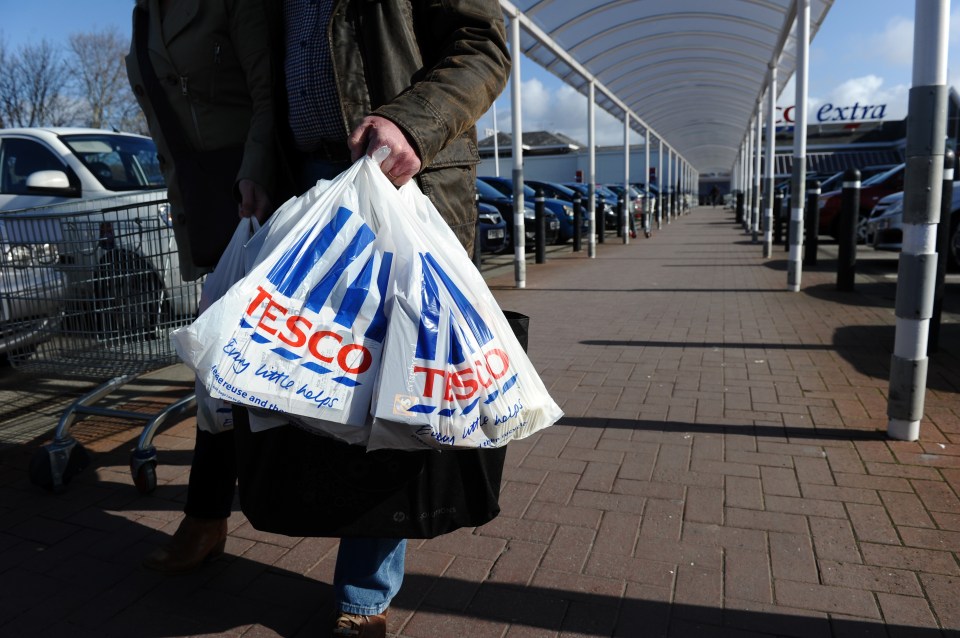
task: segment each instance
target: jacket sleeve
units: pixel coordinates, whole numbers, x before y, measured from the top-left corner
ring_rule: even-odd
[[[274,179],[273,168],[274,144],[274,117],[272,95],[269,32],[266,12],[261,0],[236,0],[230,16],[230,38],[243,70],[252,103],[252,113],[250,125],[244,147],[244,154],[237,180],[250,179],[264,187],[268,193],[273,193]]]
[[[424,60],[424,68],[408,89],[373,112],[391,120],[404,130],[417,149],[424,167],[429,166],[436,155],[454,140],[474,128],[477,120],[485,113],[505,86],[511,65],[502,13],[497,0],[423,0],[414,2],[413,25]]]

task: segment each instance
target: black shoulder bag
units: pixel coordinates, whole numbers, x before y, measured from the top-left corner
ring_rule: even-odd
[[[450,450],[379,450],[367,452],[363,446],[350,445],[288,425],[254,433],[250,431],[247,410],[234,409],[234,425],[241,509],[254,529],[293,536],[431,538],[464,527],[477,527],[495,518],[500,513],[499,498],[506,448]],[[518,313],[504,312],[525,351],[530,319]]]

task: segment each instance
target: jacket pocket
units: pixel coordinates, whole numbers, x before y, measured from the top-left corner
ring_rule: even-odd
[[[459,166],[477,166],[480,162],[480,158],[478,150],[473,140],[467,136],[461,136],[455,140],[442,150],[438,152],[430,163],[429,168],[439,168]]]

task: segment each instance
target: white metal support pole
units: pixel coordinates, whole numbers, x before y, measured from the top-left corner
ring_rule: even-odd
[[[588,144],[589,148],[588,181],[588,225],[589,229],[588,246],[588,258],[595,258],[597,249],[596,203],[595,185],[596,181],[595,132],[595,84],[592,80],[589,85],[588,104]]]
[[[629,232],[631,215],[630,182],[630,114],[624,113],[624,168],[623,221],[622,236],[623,244],[629,244]]]
[[[928,364],[927,351],[937,272],[936,236],[940,214],[946,134],[947,86],[947,61],[950,9],[950,0],[916,0],[913,60],[913,83],[909,95],[905,180],[903,204],[903,238],[898,270],[895,310],[896,324],[894,351],[892,355],[888,399],[888,435],[895,439],[913,441],[919,438],[920,422],[923,416]]]
[[[762,205],[761,198],[761,174],[762,164],[761,160],[762,152],[762,125],[763,103],[761,98],[757,105],[754,158],[754,182],[753,186],[754,194],[754,199],[751,216],[751,234],[753,243],[758,243],[759,228],[760,222],[760,213]]]
[[[777,82],[777,66],[771,62],[769,66],[767,101],[767,113],[766,166],[766,189],[767,197],[764,213],[763,234],[764,238],[763,251],[763,257],[768,258],[772,257],[774,189],[775,151],[775,130]]]
[[[795,79],[796,94],[795,99],[794,146],[791,192],[791,209],[789,237],[788,275],[787,279],[788,289],[795,292],[800,290],[802,271],[802,257],[804,230],[803,219],[805,201],[806,161],[807,109],[810,27],[810,0],[797,0],[796,48],[797,52]]]
[[[513,62],[511,73],[512,142],[513,169],[512,174],[514,189],[514,216],[513,223],[515,284],[516,288],[525,288],[526,278],[525,231],[523,180],[523,170],[521,105],[520,46],[520,22],[517,14],[511,20],[511,47]]]
[[[667,160],[665,184],[667,188],[668,195],[667,204],[667,212],[666,223],[670,225],[674,212],[673,204],[674,202],[674,197],[672,192],[673,188],[673,170],[674,156],[672,148],[668,147],[667,152]]]
[[[500,177],[500,164],[498,140],[499,132],[497,121],[497,113],[496,104],[494,101],[493,108],[494,147],[495,165],[495,176]]]
[[[657,206],[656,215],[657,229],[660,230],[663,222],[663,139],[658,136],[658,166],[656,175],[657,183]]]
[[[644,204],[646,213],[643,220],[644,226],[644,232],[646,237],[650,237],[651,218],[654,208],[654,200],[651,188],[650,171],[650,128],[645,128],[645,149],[644,174],[642,180],[646,187],[647,193]]]
[[[751,118],[746,144],[745,155],[746,167],[744,188],[746,195],[744,226],[744,233],[749,235],[751,226],[754,206],[755,206],[753,189],[754,175],[754,143],[755,129],[753,120]]]
[[[743,158],[744,150],[746,144],[740,141],[740,152],[737,156],[737,214],[742,216],[740,219],[740,225],[746,228],[746,213],[747,195],[744,191],[744,173],[746,170],[746,163]]]

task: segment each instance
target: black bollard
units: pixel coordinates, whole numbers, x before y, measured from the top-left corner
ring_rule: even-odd
[[[744,194],[741,190],[736,193],[736,217],[735,221],[737,225],[742,225],[744,218]]]
[[[807,195],[805,211],[805,239],[806,245],[802,261],[804,266],[817,266],[819,235],[819,206],[820,184],[819,180],[812,180],[807,182]]]
[[[545,262],[546,221],[545,218],[545,199],[542,190],[538,188],[536,191],[534,200],[535,204],[535,263],[540,264]]]
[[[481,266],[481,235],[480,237],[481,229],[479,219],[478,219],[475,225],[475,234],[473,252],[473,263],[479,270]]]
[[[790,204],[784,210],[782,206],[782,214],[784,222],[784,251],[789,253],[790,241],[790,234],[791,224],[793,195],[791,193]]]
[[[854,291],[856,257],[857,227],[859,219],[860,197],[860,171],[854,167],[844,172],[839,225],[839,231],[837,289],[841,291]]]
[[[479,216],[478,214],[475,224],[475,232],[473,254],[473,263],[479,270],[481,266],[481,230]],[[479,200],[479,194],[475,193],[475,205]]]
[[[782,207],[784,196],[783,192],[779,190],[774,194],[773,207],[773,243],[777,245],[781,244],[783,240],[783,214]]]
[[[573,237],[573,252],[578,252],[582,250],[582,209],[581,194],[575,193],[573,201],[574,222]]]
[[[953,182],[955,167],[955,152],[948,148],[945,152],[944,158],[943,181],[940,218],[937,230],[937,248],[938,258],[932,312],[930,323],[927,350],[928,355],[938,352],[940,331],[942,319],[942,311],[947,265],[949,258],[950,219],[954,186]]]
[[[616,235],[619,239],[623,237],[624,216],[624,200],[623,195],[618,195],[616,213],[617,211],[617,224]]]
[[[597,243],[601,244],[605,243],[605,200],[602,198],[597,198],[595,213],[595,230],[597,238]]]

